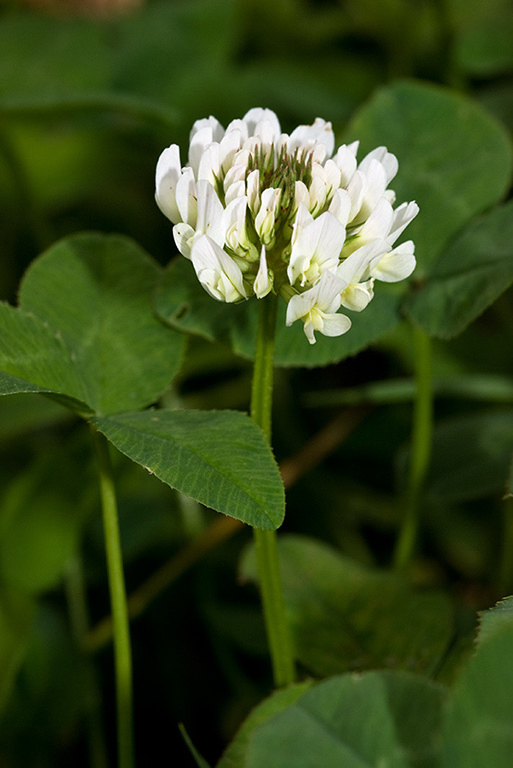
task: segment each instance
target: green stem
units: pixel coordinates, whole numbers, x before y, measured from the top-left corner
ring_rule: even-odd
[[[418,534],[421,496],[430,460],[432,436],[433,412],[433,395],[431,365],[431,344],[429,336],[419,328],[414,326],[413,331],[415,350],[415,363],[416,395],[414,404],[412,446],[408,482],[405,498],[405,512],[399,537],[394,554],[394,565],[396,569],[402,569],[408,566],[414,553]]]
[[[134,762],[132,707],[132,665],[128,615],[119,530],[116,497],[111,463],[107,441],[101,434],[93,429],[98,465],[109,585],[113,624],[117,710],[118,768],[133,768]]]
[[[287,685],[295,681],[295,668],[290,633],[285,610],[285,602],[279,561],[276,532],[253,529],[264,616],[272,663],[274,682],[277,688]],[[271,442],[271,421],[273,378],[273,362],[277,306],[278,296],[271,294],[260,301],[259,316],[251,398],[251,417],[262,430],[268,441]]]

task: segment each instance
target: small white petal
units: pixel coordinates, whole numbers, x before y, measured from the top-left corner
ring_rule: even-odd
[[[246,184],[244,180],[241,180],[230,185],[227,189],[225,193],[225,204],[227,205],[231,202],[238,197],[245,196]]]
[[[387,185],[396,176],[398,169],[398,162],[395,155],[387,151],[386,147],[382,146],[373,150],[365,156],[358,166],[358,169],[366,173],[370,163],[373,159],[379,161],[383,166],[387,180]]]
[[[341,174],[340,170],[336,164],[333,160],[330,159],[325,162],[324,168],[326,175],[326,181],[329,193],[332,194],[334,190],[338,189],[340,187],[341,179]]]
[[[385,240],[375,240],[358,248],[345,258],[337,268],[335,272],[340,279],[344,280],[346,284],[357,283],[370,277],[370,270],[387,251],[389,246]]]
[[[201,157],[198,165],[196,178],[200,180],[204,179],[214,186],[215,186],[217,180],[220,176],[220,148],[218,143],[213,143],[206,148]]]
[[[246,137],[244,135],[241,130],[233,129],[227,131],[225,135],[219,144],[219,161],[220,167],[225,174],[232,165],[235,154],[240,150]]]
[[[351,320],[345,315],[338,313],[328,313],[324,315],[322,328],[317,329],[324,335],[330,337],[334,337],[339,336],[347,332],[351,326]]]
[[[277,211],[281,197],[281,189],[268,188],[263,191],[261,195],[261,205],[254,222],[256,231],[261,242],[267,245],[271,243],[274,237]]]
[[[180,221],[180,215],[177,207],[175,194],[176,186],[181,174],[180,153],[178,145],[174,144],[164,150],[161,154],[157,163],[155,185],[156,189],[155,194],[155,198],[158,206],[164,215],[176,224]]]
[[[189,164],[192,168],[196,178],[198,173],[199,165],[202,157],[207,148],[213,143],[213,130],[209,125],[201,128],[192,136],[189,147]]]
[[[181,176],[176,185],[176,205],[179,212],[179,220],[188,224],[193,227],[196,227],[197,217],[197,190],[193,172],[190,167],[185,167]]]
[[[201,130],[207,128],[210,130],[212,136],[212,140],[217,142],[221,140],[224,134],[224,129],[220,122],[215,117],[211,116],[210,117],[197,120],[193,125],[189,137],[189,142],[191,142],[194,136]]]
[[[173,235],[178,251],[189,260],[191,255],[191,249],[195,233],[195,230],[189,225],[185,223],[178,223],[173,228]]]
[[[404,203],[397,208],[394,212],[393,219],[391,223],[387,239],[390,245],[394,243],[407,226],[415,217],[419,211],[418,205],[414,202]]]
[[[321,118],[316,118],[314,122],[311,126],[303,125],[297,127],[290,135],[288,143],[289,151],[291,152],[300,147],[313,147],[317,144],[323,145],[325,149],[323,159],[332,155],[334,148],[334,136],[331,123],[327,122]]]
[[[336,267],[345,239],[345,227],[331,214],[327,211],[302,229],[293,245],[287,270],[287,275],[292,286],[301,277],[301,285],[315,282],[323,271]]]
[[[297,212],[294,221],[291,242],[293,247],[301,231],[314,221],[313,217],[306,206],[303,202],[299,202]]]
[[[410,276],[416,266],[416,262],[414,254],[414,243],[411,241],[407,241],[383,256],[371,270],[372,276],[384,282],[396,282],[404,279]]]
[[[341,294],[341,303],[344,307],[353,311],[360,312],[364,310],[372,299],[374,294],[373,289],[374,280],[370,278],[367,282],[350,284]]]
[[[309,209],[310,203],[310,198],[308,190],[304,182],[300,181],[295,181],[295,203],[296,211],[302,203],[304,208]]]
[[[371,159],[366,169],[365,173],[363,173],[364,183],[363,197],[360,209],[355,219],[355,223],[360,223],[370,215],[378,203],[383,198],[387,185],[387,181],[385,169],[381,163],[375,159]],[[360,167],[357,172],[362,173]]]
[[[351,148],[343,144],[338,150],[334,158],[334,161],[341,172],[340,185],[346,188],[353,176],[357,167],[357,163],[355,155]]]
[[[351,199],[347,190],[342,188],[335,190],[334,194],[328,210],[333,215],[334,215],[341,224],[346,227],[348,222],[351,208]]]
[[[191,258],[199,280],[208,293],[216,299],[231,303],[248,297],[244,286],[242,272],[229,255],[216,243],[206,235],[202,235],[193,243]]]
[[[258,299],[264,298],[270,291],[272,287],[272,281],[270,278],[267,267],[265,246],[262,246],[259,267],[253,286],[254,291]]]
[[[258,170],[253,170],[248,176],[246,182],[246,191],[248,199],[248,204],[251,211],[255,216],[260,208],[261,203],[260,192],[260,174]]]
[[[257,127],[264,122],[270,124],[274,138],[278,139],[281,134],[281,129],[279,121],[275,113],[271,109],[253,108],[246,113],[242,119],[247,126],[249,137],[257,135]]]
[[[375,239],[383,239],[388,236],[394,219],[394,212],[391,205],[384,196],[379,201],[370,215],[364,223],[358,233],[358,241],[360,245]]]
[[[351,203],[351,207],[349,217],[349,222],[354,221],[358,214],[361,208],[363,200],[365,185],[365,176],[357,170],[351,178],[347,186],[347,190]]]
[[[224,245],[225,228],[224,213],[224,209],[212,185],[206,181],[202,180],[197,182],[198,202],[198,213],[196,230],[198,234],[206,234],[220,246]]]

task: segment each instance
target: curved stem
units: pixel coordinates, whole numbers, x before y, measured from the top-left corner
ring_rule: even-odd
[[[408,482],[405,498],[405,512],[399,537],[394,554],[394,565],[396,569],[405,568],[410,562],[414,552],[418,535],[421,495],[430,460],[431,452],[433,412],[433,393],[431,367],[431,342],[429,336],[418,327],[413,327],[416,368],[415,372],[416,392],[414,407],[412,443]]]
[[[272,663],[274,682],[277,687],[288,685],[295,681],[295,668],[289,629],[285,611],[285,604],[278,552],[276,531],[253,530],[264,616]],[[278,296],[271,294],[260,301],[259,316],[251,398],[251,417],[264,433],[268,441],[271,442],[271,422],[273,379],[273,362],[277,306]]]
[[[118,521],[117,504],[110,456],[106,439],[93,428],[93,438],[95,443],[99,473],[101,499],[106,550],[108,576],[113,623],[117,711],[118,761],[119,768],[134,768],[134,758],[132,710],[132,665],[128,613]]]

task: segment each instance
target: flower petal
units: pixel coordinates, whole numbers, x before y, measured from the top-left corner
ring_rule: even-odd
[[[158,206],[164,215],[168,218],[175,224],[180,221],[180,215],[176,203],[176,198],[175,194],[176,186],[181,174],[180,155],[180,151],[178,145],[174,144],[164,150],[159,157],[156,168],[155,187],[156,185],[155,198]]]
[[[272,286],[272,279],[270,278],[267,266],[265,247],[262,245],[259,268],[253,286],[254,291],[258,299],[264,298],[271,290]]]
[[[372,276],[384,282],[396,282],[404,279],[410,276],[416,266],[416,262],[414,254],[414,245],[413,241],[407,241],[384,255],[371,270]]]
[[[210,295],[219,300],[231,303],[248,297],[244,286],[242,273],[239,268],[223,249],[207,235],[201,235],[193,244],[191,252],[191,259],[199,280]]]

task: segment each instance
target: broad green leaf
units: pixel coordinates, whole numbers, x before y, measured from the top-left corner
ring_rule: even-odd
[[[474,101],[438,86],[413,82],[399,82],[381,89],[357,114],[347,130],[348,139],[361,141],[361,156],[375,147],[385,144],[399,159],[399,172],[391,185],[397,194],[398,202],[416,200],[420,207],[420,212],[404,235],[415,242],[418,261],[417,275],[428,273],[436,259],[458,231],[471,219],[500,200],[508,189],[511,177],[512,152],[509,139],[503,128]]]
[[[165,391],[181,363],[184,339],[179,335],[163,327],[153,315],[150,299],[160,268],[132,241],[125,237],[92,233],[75,235],[60,241],[32,263],[20,286],[18,310],[5,304],[0,305],[0,360],[2,393],[31,392],[47,392],[62,396],[69,406],[86,412],[109,413],[141,408],[151,403]]]
[[[227,411],[176,411],[156,410],[92,419],[100,431],[123,453],[146,468],[167,484],[211,508],[258,528],[273,530],[282,523],[284,515],[284,489],[278,469],[270,448],[258,427],[244,413]]]
[[[326,680],[309,689],[295,702],[263,723],[250,738],[245,762],[235,764],[249,768],[368,768],[383,766],[387,768],[436,768],[438,764],[438,748],[441,706],[445,691],[444,687],[407,673],[394,673],[385,671],[341,676]]]
[[[477,642],[478,646],[489,639],[490,635],[506,626],[513,626],[513,597],[510,596],[505,598],[497,603],[493,608],[483,611],[479,613],[479,630],[477,638]]]
[[[311,687],[313,681],[308,680],[274,692],[271,696],[259,704],[249,715],[245,720],[232,741],[226,749],[215,768],[244,768],[247,764],[247,754],[248,746],[255,731],[265,722],[274,715],[295,703],[302,694]]]
[[[258,308],[256,298],[235,305],[219,302],[209,296],[199,283],[191,263],[179,256],[171,262],[158,285],[155,297],[155,307],[158,315],[164,322],[181,331],[197,334],[211,340],[217,340],[231,347],[236,354],[249,359],[254,358]],[[398,296],[390,292],[383,286],[379,286],[374,299],[363,313],[348,313],[353,324],[349,332],[340,337],[329,338],[317,333],[317,342],[313,345],[309,344],[299,320],[290,327],[285,326],[285,302],[280,302],[277,325],[275,364],[282,367],[295,366],[314,367],[336,362],[357,353],[376,341],[399,323]]]
[[[26,646],[34,617],[35,605],[32,599],[22,592],[1,586],[0,593],[0,714],[2,713],[10,696],[16,675],[23,661]]]
[[[16,309],[4,303],[0,303],[0,326],[2,330],[0,337],[0,380],[1,394],[36,393],[65,393],[76,402],[76,409],[86,411],[91,410],[85,404],[87,397],[86,387],[78,372],[70,350],[58,330],[49,328],[43,321],[20,308]]]
[[[427,282],[407,300],[406,307],[409,316],[431,335],[447,339],[458,335],[502,294],[513,282],[513,201],[495,209],[467,228],[434,264]]]
[[[502,496],[506,489],[513,445],[513,409],[505,409],[480,412],[454,417],[438,424],[434,430],[432,458],[426,484],[426,492],[433,499],[455,502],[485,497],[491,495]]]
[[[440,593],[416,591],[400,577],[374,569],[365,568],[346,558],[325,543],[304,537],[289,535],[280,538],[279,547],[286,603],[291,622],[297,657],[303,666],[317,675],[330,675],[353,669],[366,669],[380,667],[405,668],[409,670],[433,670],[449,644],[452,634],[452,611],[448,600]],[[245,578],[257,579],[254,549],[250,548],[242,560],[242,573]]]
[[[482,768],[487,765],[496,768],[510,768],[513,754],[513,698],[511,694],[513,687],[513,666],[511,662],[513,643],[513,624],[510,620],[501,628],[491,633],[479,644],[475,654],[456,681],[446,708],[443,730],[442,768]]]

